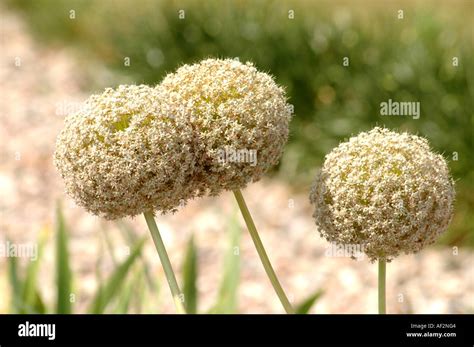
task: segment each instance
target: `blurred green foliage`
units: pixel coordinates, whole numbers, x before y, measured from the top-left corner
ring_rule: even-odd
[[[31,314],[57,313],[62,314],[78,313],[73,304],[79,299],[73,286],[74,274],[70,267],[69,235],[71,231],[66,224],[60,205],[56,211],[55,246],[56,266],[55,270],[56,282],[54,287],[56,292],[56,306],[51,305],[44,300],[39,279],[40,266],[44,256],[44,247],[51,233],[48,228],[42,229],[37,240],[38,250],[36,259],[31,259],[25,267],[19,266],[16,257],[7,257],[11,302],[10,313]],[[108,255],[113,259],[114,267],[107,280],[98,275],[98,285],[85,312],[94,314],[113,313],[121,314],[131,312],[138,313],[159,313],[151,301],[156,299],[160,287],[150,273],[149,267],[142,250],[148,237],[139,239],[131,227],[122,222],[117,225],[124,231],[124,240],[133,246],[125,260],[120,263],[116,262],[113,246],[108,248]],[[241,231],[236,212],[229,222],[229,245],[221,273],[221,283],[215,302],[207,313],[217,313],[221,314],[238,313],[238,292],[240,280],[240,259],[239,244]],[[188,244],[182,268],[182,281],[186,312],[193,314],[199,313],[198,308],[199,291],[198,284],[198,249],[192,236]],[[306,314],[316,303],[323,292],[319,290],[311,294],[298,305],[297,313]],[[149,280],[146,289],[143,284],[147,275]],[[97,259],[102,260],[105,255],[100,253]],[[94,271],[102,272],[99,264]],[[131,307],[135,298],[136,307]],[[152,295],[155,299],[149,299],[147,295]],[[110,246],[111,241],[103,240]],[[142,264],[135,265],[140,260]]]
[[[297,188],[307,190],[316,169],[321,165],[325,154],[345,138],[378,125],[419,134],[428,138],[435,149],[445,154],[457,183],[458,194],[455,218],[442,242],[454,245],[465,244],[474,245],[473,191],[474,179],[472,164],[474,159],[472,130],[474,90],[473,27],[471,16],[474,10],[473,1],[452,1],[444,3],[437,1],[322,1],[220,0],[202,1],[108,0],[97,2],[87,0],[33,1],[9,1],[10,5],[21,10],[37,37],[59,46],[70,45],[78,50],[84,65],[94,60],[102,62],[116,73],[116,82],[158,83],[166,73],[175,70],[180,64],[194,62],[206,57],[238,57],[242,61],[252,60],[259,69],[272,73],[280,84],[285,86],[295,111],[290,140],[278,171]],[[390,99],[397,101],[415,101],[421,103],[421,118],[416,120],[408,116],[380,116],[380,103]],[[103,87],[98,79],[90,89]],[[346,56],[350,66],[342,65]],[[452,66],[455,56],[459,66]],[[459,160],[452,160],[455,151]]]
[[[44,255],[44,247],[50,233],[48,228],[41,231],[37,242],[38,248],[36,259],[31,259],[25,269],[19,266],[15,257],[7,258],[11,290],[11,313],[50,313],[69,314],[74,312],[73,304],[78,299],[73,289],[73,273],[68,265],[70,257],[68,236],[70,231],[66,225],[60,206],[56,212],[56,242],[54,247],[56,264],[56,283],[54,287],[56,291],[56,306],[50,305],[43,299],[39,278],[40,265]],[[132,251],[125,261],[117,266],[110,277],[100,283],[88,311],[90,313],[104,313],[109,305],[114,302],[117,308],[122,308],[124,299],[130,296],[130,292],[126,290],[120,290],[126,282],[133,265],[140,254],[145,240],[143,239],[136,243]]]

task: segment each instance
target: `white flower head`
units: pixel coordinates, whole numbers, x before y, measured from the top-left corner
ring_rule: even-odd
[[[278,86],[270,75],[259,71],[250,63],[243,64],[233,59],[207,59],[193,65],[184,65],[175,72],[168,75],[157,88],[164,95],[169,107],[169,112],[177,117],[181,122],[189,124],[193,131],[193,151],[195,155],[196,165],[192,181],[188,183],[193,186],[198,195],[206,194],[215,195],[224,190],[243,188],[250,182],[259,180],[267,170],[278,162],[288,137],[288,129],[292,110],[286,99],[284,90]],[[222,155],[231,153],[229,160],[223,160]],[[249,153],[253,160],[241,160],[249,158]]]
[[[80,111],[67,117],[63,129],[57,139],[54,161],[57,168],[64,180],[66,191],[78,204],[94,214],[110,219],[132,216],[151,210],[164,212],[173,211],[181,202],[189,197],[190,192],[185,184],[192,172],[193,156],[190,150],[190,131],[184,123],[177,122],[169,113],[158,90],[144,85],[122,85],[115,89],[108,88],[101,94],[91,96]]]
[[[390,260],[402,253],[413,253],[434,242],[440,234],[446,230],[453,214],[453,204],[455,196],[454,185],[445,159],[431,150],[426,139],[406,133],[398,133],[377,127],[370,131],[361,133],[336,147],[327,156],[310,192],[310,200],[314,207],[314,217],[320,234],[329,241],[338,244],[357,244],[362,246],[370,260],[381,259]]]

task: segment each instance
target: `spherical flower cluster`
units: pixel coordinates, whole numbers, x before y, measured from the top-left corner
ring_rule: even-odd
[[[110,219],[136,215],[149,210],[159,210],[165,212],[173,210],[190,195],[190,189],[186,184],[193,169],[193,156],[191,150],[191,131],[187,124],[175,120],[158,90],[144,85],[120,86],[116,89],[106,89],[102,94],[91,96],[80,111],[67,117],[65,121],[65,126],[57,138],[56,151],[54,157],[55,164],[65,183],[66,191],[81,206],[92,213]]]
[[[157,88],[163,94],[167,95],[166,100],[176,117],[191,126],[193,130],[193,150],[195,157],[195,171],[189,184],[193,186],[198,195],[208,194],[215,195],[224,190],[230,190],[245,187],[249,182],[259,180],[267,170],[278,162],[288,137],[288,128],[292,110],[286,99],[284,90],[276,84],[272,77],[265,73],[260,72],[250,63],[243,64],[235,60],[208,59],[193,65],[184,65],[174,73],[168,75]]]
[[[58,136],[55,155],[55,164],[65,183],[67,193],[81,206],[92,213],[110,219],[132,216],[151,210],[174,211],[178,205],[190,198],[208,193],[214,195],[225,189],[243,188],[249,181],[258,181],[270,167],[278,162],[288,135],[288,127],[292,111],[283,91],[269,75],[258,71],[251,63],[243,64],[235,60],[208,59],[194,65],[186,65],[166,77],[161,84],[153,88],[144,85],[120,86],[116,89],[107,88],[102,94],[91,96],[80,111],[67,117],[64,128]]]
[[[453,181],[450,175],[446,161],[442,156],[431,151],[426,139],[406,133],[401,134],[377,127],[372,130],[351,138],[334,149],[327,155],[310,193],[310,200],[314,207],[314,217],[320,234],[330,242],[340,245],[358,245],[372,261],[379,259],[390,260],[402,253],[413,253],[434,242],[439,235],[445,231],[452,217],[455,194]]]

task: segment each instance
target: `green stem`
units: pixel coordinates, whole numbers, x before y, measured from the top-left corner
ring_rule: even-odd
[[[180,289],[178,284],[173,270],[164,244],[157,226],[152,211],[147,211],[149,212],[144,212],[144,216],[151,234],[157,251],[165,273],[169,287],[171,291],[178,314],[179,313],[186,313],[184,307],[182,299],[183,295]]]
[[[385,296],[386,288],[386,263],[385,259],[379,259],[378,262],[378,308],[379,314],[385,314],[386,312],[386,294]]]
[[[250,213],[248,209],[242,194],[240,190],[236,188],[233,192],[245,221],[248,229],[256,248],[258,254],[269,279],[284,308],[287,313],[294,313],[294,310],[292,306],[284,292],[271,264],[260,238]]]

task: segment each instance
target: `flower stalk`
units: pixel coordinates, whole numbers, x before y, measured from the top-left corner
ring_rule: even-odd
[[[386,260],[384,259],[379,259],[378,262],[378,313],[381,314],[385,314],[386,312]]]
[[[279,299],[285,310],[289,314],[294,313],[294,309],[288,299],[278,279],[269,259],[258,233],[253,220],[246,204],[243,196],[240,190],[236,188],[233,192],[238,204],[243,217],[246,223],[248,229],[264,268],[271,283]]]
[[[169,287],[171,291],[174,301],[176,307],[177,313],[183,314],[186,313],[183,303],[184,296],[181,291],[178,284],[169,258],[164,244],[157,226],[152,212],[148,211],[144,212],[144,216],[151,234],[157,251],[165,273]]]

